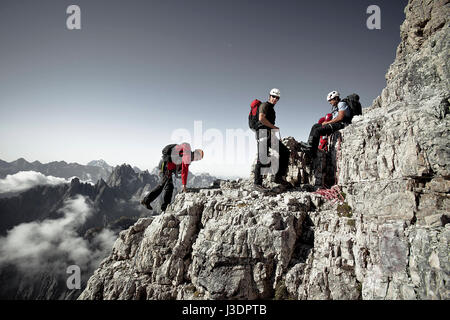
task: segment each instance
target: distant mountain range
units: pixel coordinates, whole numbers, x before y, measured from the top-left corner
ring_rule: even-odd
[[[23,171],[32,171],[39,172],[45,175],[50,176],[65,178],[77,177],[81,180],[86,181],[91,181],[94,183],[99,180],[102,179],[106,180],[112,172],[112,167],[107,164],[104,160],[91,161],[87,165],[83,165],[76,163],[68,163],[64,161],[55,161],[44,164],[38,161],[30,162],[26,161],[23,157],[11,162],[0,160],[0,179],[5,177],[9,174],[14,174]]]
[[[156,200],[153,206],[154,211],[149,211],[140,204],[140,200],[158,183],[159,177],[155,174],[151,174],[147,170],[143,171],[126,164],[113,168],[103,160],[91,161],[86,166],[62,161],[43,164],[37,161],[30,163],[22,158],[9,163],[0,160],[0,179],[4,179],[8,175],[13,175],[21,171],[36,171],[46,175],[68,179],[75,176],[69,183],[63,183],[56,185],[39,185],[19,193],[0,197],[0,236],[4,237],[8,235],[7,231],[21,224],[31,223],[61,219],[61,210],[67,202],[77,196],[82,196],[88,200],[94,212],[76,230],[79,236],[88,240],[106,228],[114,231],[117,235],[120,230],[127,228],[141,217],[149,216],[160,213],[159,205],[160,199]],[[9,284],[0,287],[0,299],[72,299],[78,297],[73,291],[67,290],[64,280],[53,276],[50,272],[34,277],[20,274],[12,265],[0,268],[0,282]],[[217,179],[209,174],[195,175],[190,172],[188,180],[188,187],[208,187]],[[175,188],[174,197],[182,185],[180,179],[175,179]],[[85,275],[93,270],[83,270]],[[79,180],[92,181],[96,184],[84,182]],[[50,284],[54,289],[48,290]]]
[[[0,160],[0,179],[4,178],[8,175],[12,175],[22,171],[33,171],[41,173],[47,176],[59,177],[67,179],[77,177],[82,181],[95,183],[101,179],[107,181],[115,168],[102,159],[90,161],[87,165],[83,165],[76,163],[68,163],[64,161],[55,161],[48,163],[42,163],[38,161],[29,162],[23,158],[20,158],[11,162]],[[217,178],[206,173],[196,174],[189,172],[188,185],[195,187],[205,187],[210,185]],[[144,171],[135,166],[132,167],[134,172],[139,173],[146,172],[147,170]],[[159,168],[155,168],[149,173],[153,175],[158,175]]]

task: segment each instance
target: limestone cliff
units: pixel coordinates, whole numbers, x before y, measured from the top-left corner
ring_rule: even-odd
[[[222,182],[218,189],[203,189],[197,193],[179,194],[167,212],[159,216],[141,219],[133,226],[120,234],[109,257],[102,262],[79,299],[246,299],[267,298],[320,299],[449,299],[449,252],[450,226],[448,222],[450,207],[450,155],[449,30],[450,4],[448,0],[411,0],[405,9],[406,19],[401,28],[401,39],[396,58],[386,75],[387,87],[362,116],[355,117],[352,124],[343,130],[333,152],[313,163],[314,174],[293,138],[284,141],[293,152],[287,178],[298,188],[278,195],[263,195],[251,190],[249,181]],[[345,199],[338,202],[326,201],[324,197],[308,189],[308,184],[323,183],[331,175],[322,168],[328,158],[327,168],[336,167],[336,181]]]

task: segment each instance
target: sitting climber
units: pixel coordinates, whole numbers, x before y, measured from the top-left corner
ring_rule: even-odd
[[[160,209],[164,212],[171,201],[174,187],[173,183],[172,174],[176,175],[181,172],[181,178],[183,187],[182,191],[186,193],[186,186],[190,162],[200,160],[204,157],[204,153],[201,149],[197,149],[193,152],[191,152],[191,147],[189,143],[183,143],[179,145],[175,144],[167,145],[162,151],[162,158],[159,164],[160,176],[159,184],[148,193],[141,202],[147,209],[152,210],[150,203],[153,202],[164,190],[163,197],[163,202]]]
[[[359,103],[359,96],[355,94],[349,96],[341,101],[339,92],[333,91],[327,95],[327,101],[332,105],[332,114],[333,118],[329,121],[325,121],[320,124],[313,125],[307,143],[301,142],[302,147],[308,152],[309,152],[312,158],[316,158],[318,147],[320,136],[329,135],[343,128],[350,123],[353,115],[361,114],[361,106]],[[353,107],[357,111],[353,112]],[[350,108],[349,103],[351,104],[352,109]]]

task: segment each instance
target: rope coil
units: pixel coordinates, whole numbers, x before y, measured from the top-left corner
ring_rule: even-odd
[[[329,189],[320,189],[314,192],[314,193],[322,196],[327,200],[333,201],[333,203],[339,201],[340,201],[344,202],[345,200],[338,185],[334,185]]]
[[[339,162],[340,152],[341,136],[336,137],[338,138],[335,137],[336,141],[335,150],[336,148],[336,164],[335,181],[335,185],[328,189],[326,188],[320,189],[313,193],[323,196],[326,200],[333,201],[333,203],[337,202],[338,201],[344,202],[345,200],[340,189],[338,185],[339,169]],[[331,143],[332,137],[332,135],[328,135],[328,143]]]

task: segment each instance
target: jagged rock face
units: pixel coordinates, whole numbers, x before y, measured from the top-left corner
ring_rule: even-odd
[[[449,65],[449,26],[450,4],[448,0],[410,0],[405,10],[406,18],[400,29],[401,41],[397,49],[397,56],[386,75],[387,85],[380,96],[374,102],[373,108],[381,107],[391,109],[407,104],[411,107],[428,106],[438,108],[442,112],[449,107],[450,70]]]
[[[364,112],[364,116],[354,118],[352,125],[342,131],[340,150],[336,161],[338,183],[346,194],[346,201],[351,209],[355,229],[352,236],[354,274],[361,285],[362,299],[449,299],[448,276],[448,245],[450,237],[448,222],[450,209],[450,174],[449,63],[449,29],[450,1],[410,1],[405,10],[406,19],[401,28],[402,41],[397,52],[397,57],[386,76],[387,84],[380,97],[376,99],[373,106]],[[320,248],[338,241],[341,234],[349,233],[333,232],[332,241],[318,244]]]
[[[286,275],[286,285],[289,293],[299,299],[445,299],[449,299],[448,282],[448,271],[450,267],[448,260],[448,249],[450,237],[450,228],[424,228],[413,226],[406,228],[403,222],[399,220],[388,223],[368,222],[364,214],[350,211],[344,215],[334,208],[309,214],[314,226],[314,249],[306,263],[294,266]]]
[[[130,198],[135,195],[141,195],[145,187],[150,188],[154,187],[158,181],[158,177],[149,173],[148,171],[145,171],[137,173],[130,165],[123,164],[123,165],[115,167],[107,182],[108,185],[113,188],[120,191],[124,198]]]
[[[449,53],[449,0],[425,1],[411,0],[405,10],[406,19],[401,28],[402,41],[397,52],[397,57],[386,76],[387,86],[371,107],[364,110],[363,116],[355,117],[351,125],[343,129],[333,151],[312,164],[314,174],[293,138],[284,139],[285,143],[292,152],[287,180],[295,185],[324,183],[329,168],[335,167],[336,182],[343,191],[344,201],[332,203],[315,193],[294,190],[278,195],[262,195],[250,190],[251,180],[223,183],[217,190],[204,190],[194,194],[180,194],[164,215],[139,221],[135,226],[121,233],[110,256],[102,262],[79,299],[235,299],[280,298],[313,299],[450,299],[449,281],[450,265],[448,257],[450,238],[450,188]]]
[[[426,226],[442,226],[446,223],[450,209],[450,121],[449,117],[450,109],[450,31],[450,1],[419,1],[413,0],[405,7],[406,19],[401,28],[401,42],[398,48],[397,57],[386,75],[387,85],[372,107],[367,110],[363,117],[357,117],[349,127],[342,131],[342,145],[340,157],[338,161],[338,183],[343,185],[349,196],[348,201],[354,210],[365,212],[366,219],[373,218],[385,221],[402,219],[407,225],[416,224]]]
[[[112,255],[103,261],[100,267],[91,278],[79,299],[194,299],[198,298],[222,299],[268,298],[273,296],[276,286],[283,286],[283,276],[292,264],[307,258],[302,246],[302,225],[306,217],[306,213],[314,207],[311,197],[318,201],[317,196],[302,192],[294,192],[289,194],[267,197],[250,190],[250,183],[223,183],[220,189],[202,190],[198,193],[180,194],[164,215],[140,220],[130,229],[121,233],[113,248]]]
[[[326,203],[315,193],[293,191],[278,195],[264,196],[250,189],[250,181],[222,183],[220,189],[202,190],[198,193],[180,194],[164,215],[140,220],[135,226],[121,233],[110,256],[102,262],[79,299],[243,299],[274,298],[317,299],[396,299],[434,298],[448,299],[447,281],[450,228],[425,228],[411,226],[405,230],[404,224],[400,219],[391,223],[367,222],[364,212],[354,212],[343,205]]]
[[[315,299],[448,299],[448,251],[450,228],[410,226],[406,228],[404,222],[393,217],[388,224],[383,219],[370,221],[364,211],[341,210],[343,206],[323,202],[320,196],[313,193],[294,191],[279,195],[265,196],[250,190],[250,182],[223,182],[220,189],[203,190],[196,194],[180,194],[164,215],[140,220],[135,226],[121,233],[113,248],[112,255],[104,260],[89,282],[79,299],[245,299],[272,298],[278,294],[277,298]]]

